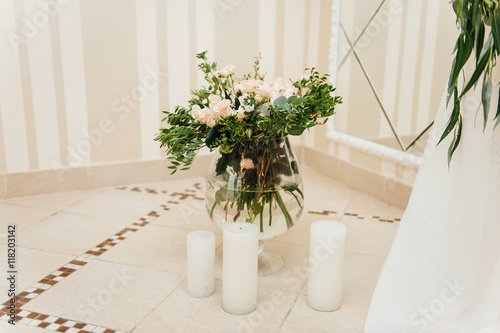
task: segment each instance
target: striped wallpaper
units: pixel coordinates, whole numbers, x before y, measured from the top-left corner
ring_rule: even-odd
[[[263,58],[262,67],[270,79],[277,76],[298,77],[305,67],[316,66],[322,72],[328,72],[332,0],[0,0],[0,174],[84,166],[115,162],[153,160],[161,158],[161,153],[153,137],[160,125],[161,112],[188,100],[190,89],[198,87],[202,82],[194,53],[205,48],[221,66],[232,63],[240,75],[250,70],[253,58],[260,50]],[[353,43],[358,39],[356,50],[389,116],[399,134],[405,138],[417,134],[433,119],[446,83],[456,31],[453,14],[447,0],[341,0],[341,20],[343,28]],[[344,97],[344,103],[338,107],[335,124],[337,130],[381,142],[393,136],[358,64],[350,53],[346,37],[341,33],[338,61],[345,60],[338,72],[338,93]],[[330,151],[324,125],[294,141],[325,151]]]
[[[210,49],[209,55],[223,66],[229,63],[236,65],[238,73],[243,74],[250,70],[253,58],[261,50],[263,59],[262,66],[269,77],[284,76],[298,77],[306,66],[316,66],[323,72],[328,72],[331,0],[0,0],[0,174],[92,165],[102,163],[159,159],[161,154],[153,137],[160,125],[161,111],[186,102],[189,96],[189,90],[198,86],[202,81],[197,69],[195,54],[198,50]]]

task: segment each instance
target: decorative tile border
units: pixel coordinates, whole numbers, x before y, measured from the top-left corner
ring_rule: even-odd
[[[348,216],[358,219],[372,219],[377,220],[380,222],[386,222],[390,223],[399,222],[401,221],[401,218],[383,218],[379,216],[373,215],[362,215],[355,213],[345,212],[341,214],[335,211],[323,210],[324,211],[316,210],[309,210],[308,213],[327,216],[335,216],[339,217]]]
[[[16,316],[16,324],[23,324],[29,326],[41,328],[52,331],[70,333],[126,333],[124,332],[114,330],[99,326],[70,320],[58,317],[25,310],[18,309]],[[0,319],[1,320],[8,320],[11,318],[5,313]]]
[[[22,309],[23,306],[87,264],[118,244],[165,213],[184,200],[191,198],[197,200],[205,200],[196,196],[196,189],[201,189],[201,185],[197,183],[182,192],[177,192],[169,193],[169,198],[166,203],[161,205],[148,213],[131,224],[78,257],[69,262],[51,273],[33,285],[14,297],[16,304],[16,323],[34,326],[57,332],[78,333],[90,332],[95,333],[124,333],[118,331],[85,323],[81,323],[58,317],[29,311]],[[0,320],[10,320],[8,306],[10,303],[10,299],[3,303],[0,312]],[[147,189],[143,189],[136,187],[124,187],[116,189],[124,190],[128,189],[135,192],[145,192],[153,194],[167,193],[167,191],[154,192]]]
[[[115,189],[120,190],[130,191],[137,192],[142,192],[152,194],[157,194],[155,195],[162,194],[166,194],[169,192],[165,190],[160,190],[147,188],[143,188],[135,186],[118,186],[120,187],[115,187]]]

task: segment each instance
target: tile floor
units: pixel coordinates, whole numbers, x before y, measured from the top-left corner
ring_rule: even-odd
[[[286,268],[273,275],[259,278],[259,294],[257,311],[241,317],[228,314],[221,309],[221,231],[211,223],[204,209],[203,194],[204,179],[189,179],[57,194],[0,201],[0,262],[6,268],[7,224],[17,224],[17,286],[18,322],[14,327],[6,322],[8,281],[0,278],[0,318],[0,332],[41,333],[51,331],[74,333],[79,332],[111,333],[118,332],[150,333],[177,332],[317,332],[353,333],[362,332],[370,301],[377,279],[395,234],[402,211],[326,177],[308,168],[303,168],[306,196],[306,206],[300,222],[286,234],[266,242],[266,247],[282,255],[286,261]],[[337,220],[347,225],[343,306],[336,312],[320,312],[310,309],[306,302],[306,288],[309,227],[312,222],[321,219]],[[216,234],[217,255],[216,270],[217,285],[214,296],[202,299],[190,298],[186,292],[185,236],[190,230],[213,230]]]

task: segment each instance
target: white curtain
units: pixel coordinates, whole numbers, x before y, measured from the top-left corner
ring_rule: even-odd
[[[448,110],[443,102],[438,113],[413,190],[408,207],[403,217],[390,252],[378,281],[365,326],[365,333],[500,333],[500,126],[493,132],[494,122],[490,121],[484,133],[480,88],[479,84],[477,89],[466,96],[462,104],[464,114],[462,141],[454,155],[448,170],[447,155],[452,133],[447,140],[436,146],[451,113],[451,102]],[[492,100],[491,113],[496,113],[497,94]]]

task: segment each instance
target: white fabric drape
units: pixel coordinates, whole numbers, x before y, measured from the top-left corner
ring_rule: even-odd
[[[447,164],[447,153],[452,135],[436,147],[451,112],[451,102],[448,110],[443,102],[438,113],[413,190],[408,207],[403,217],[390,252],[378,281],[365,326],[365,333],[500,333],[500,127],[493,131],[494,122],[490,121],[484,133],[480,90],[480,85],[466,96],[462,104],[464,115],[462,141],[453,157],[450,169]],[[497,96],[493,96],[491,113],[495,113]]]

